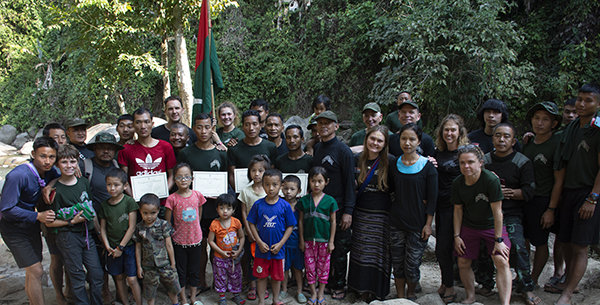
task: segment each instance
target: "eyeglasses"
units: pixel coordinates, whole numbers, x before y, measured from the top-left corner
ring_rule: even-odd
[[[187,181],[192,179],[192,177],[190,176],[180,176],[173,178],[177,181]]]

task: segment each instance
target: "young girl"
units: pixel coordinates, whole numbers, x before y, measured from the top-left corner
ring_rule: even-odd
[[[328,174],[323,167],[313,167],[310,171],[308,176],[310,188],[313,192],[301,198],[297,204],[297,208],[300,212],[299,219],[302,220],[298,223],[300,236],[299,241],[299,247],[305,254],[305,265],[307,281],[311,290],[311,296],[308,301],[308,305],[325,305],[324,292],[329,274],[331,253],[334,249],[334,238],[336,230],[336,212],[338,208],[337,204],[334,198],[323,193],[323,190],[329,182]],[[319,285],[318,296],[316,289],[315,284],[318,276]]]
[[[226,145],[231,147],[237,145],[238,141],[242,140],[245,136],[244,132],[236,127],[239,123],[239,118],[237,114],[238,112],[235,106],[230,102],[223,102],[217,109],[217,116],[220,127],[216,131],[216,139],[215,143],[218,143],[220,141]],[[213,134],[213,140],[215,137]]]
[[[202,205],[207,201],[200,192],[190,189],[193,180],[191,166],[183,162],[176,165],[173,170],[174,178],[178,188],[177,192],[170,195],[167,199],[165,205],[166,208],[165,217],[170,224],[172,219],[175,231],[172,237],[177,270],[179,278],[179,282],[182,289],[180,295],[182,304],[188,304],[185,288],[188,284],[190,291],[190,302],[195,305],[201,305],[201,301],[196,301],[196,291],[199,283],[200,259],[202,252],[201,241],[202,243],[202,233],[199,220],[202,214]]]
[[[249,263],[250,270],[252,270],[252,264],[251,243],[255,242],[255,238],[250,231],[247,220],[248,213],[255,201],[265,197],[266,193],[263,188],[262,183],[263,174],[270,166],[270,159],[265,155],[254,155],[249,163],[247,178],[252,181],[252,184],[242,189],[237,199],[241,202],[242,216],[243,216],[242,220],[248,239],[245,254]],[[250,289],[246,297],[250,300],[256,300],[256,279],[251,272],[245,272],[243,273],[248,275],[250,282]],[[265,294],[265,299],[269,297],[268,290]]]
[[[211,247],[215,252],[213,263],[214,282],[215,290],[219,293],[220,297],[219,305],[227,305],[225,294],[228,288],[234,295],[232,299],[236,304],[241,305],[245,304],[245,300],[238,296],[242,288],[240,257],[242,253],[245,239],[241,223],[238,219],[232,216],[234,212],[235,197],[228,194],[222,194],[217,199],[217,209],[219,217],[211,223],[208,241]]]
[[[395,200],[392,204],[389,220],[391,225],[390,229],[392,261],[397,292],[400,299],[405,297],[412,301],[416,301],[415,289],[420,277],[419,269],[424,251],[427,245],[427,241],[432,232],[432,221],[436,209],[438,174],[433,164],[425,157],[418,155],[417,150],[422,140],[422,132],[420,127],[412,122],[403,126],[399,131],[401,148],[404,154],[396,159],[390,166],[389,173],[391,177],[390,190],[396,193]],[[407,283],[408,291],[404,290]]]

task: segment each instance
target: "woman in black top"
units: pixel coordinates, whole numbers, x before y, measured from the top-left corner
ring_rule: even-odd
[[[356,202],[353,213],[352,230],[352,246],[350,256],[350,262],[348,278],[348,286],[357,292],[363,294],[363,300],[369,302],[376,298],[383,301],[389,293],[391,266],[389,228],[389,211],[391,203],[388,181],[388,167],[394,157],[388,153],[388,128],[378,125],[368,129],[366,133],[363,152],[359,155],[355,155],[356,177],[358,184],[358,190]]]
[[[438,292],[445,303],[450,303],[455,301],[457,297],[453,284],[453,229],[453,217],[454,207],[450,200],[451,189],[453,180],[460,175],[460,170],[457,158],[457,150],[458,146],[468,144],[467,129],[465,128],[463,119],[459,116],[454,114],[449,114],[442,121],[436,132],[436,150],[434,156],[438,174],[438,195],[435,218],[436,228],[436,256],[440,267],[442,278],[442,283],[438,290]]]

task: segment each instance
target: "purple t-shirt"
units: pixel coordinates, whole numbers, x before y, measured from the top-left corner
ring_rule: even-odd
[[[264,242],[270,247],[282,240],[285,231],[287,227],[296,225],[296,219],[289,203],[281,198],[274,204],[268,204],[264,198],[256,201],[250,210],[247,217],[248,222],[256,225],[260,238]],[[269,260],[272,259],[285,259],[285,245],[276,255],[271,252],[263,253],[257,248],[255,252],[255,257]]]

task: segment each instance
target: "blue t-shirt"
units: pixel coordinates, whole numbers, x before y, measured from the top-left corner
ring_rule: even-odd
[[[37,219],[37,212],[34,210],[41,197],[41,187],[38,181],[38,177],[27,164],[21,164],[7,174],[5,183],[2,190],[2,196],[0,202],[0,218],[4,218],[6,221],[19,222],[35,223]],[[43,180],[46,184],[50,181],[60,176],[54,167],[49,171],[45,172]],[[22,225],[30,226],[30,224],[24,224]]]
[[[293,226],[293,230],[290,236],[286,242],[285,246],[290,248],[293,249],[297,249],[299,244],[299,233],[298,229],[299,213],[300,213],[296,208],[293,212],[296,220],[296,224]]]
[[[264,242],[270,247],[282,240],[285,231],[287,227],[297,225],[296,219],[289,203],[281,198],[274,204],[270,204],[266,202],[265,197],[256,201],[248,213],[247,220],[250,223],[256,225],[260,238]],[[285,245],[276,255],[271,252],[263,253],[257,248],[255,252],[255,257],[269,260],[274,259],[285,259]]]

